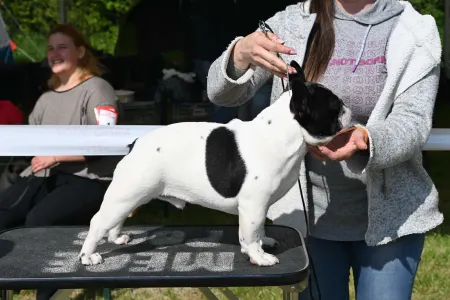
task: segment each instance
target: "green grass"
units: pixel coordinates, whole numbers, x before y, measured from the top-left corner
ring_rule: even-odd
[[[39,62],[43,60],[46,56],[47,43],[45,35],[36,33],[32,33],[27,35],[23,33],[19,33],[14,35],[13,40],[18,47],[14,53],[14,59],[16,63],[22,63]]]

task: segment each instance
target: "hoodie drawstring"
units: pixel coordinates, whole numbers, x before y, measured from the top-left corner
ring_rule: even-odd
[[[362,56],[365,46],[368,35],[370,30],[372,26],[373,25],[368,25],[365,35],[362,42],[360,52],[359,51],[358,57],[353,68],[352,72],[354,73],[356,71],[357,67],[358,66]]]

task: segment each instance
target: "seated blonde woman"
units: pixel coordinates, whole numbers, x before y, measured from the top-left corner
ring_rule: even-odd
[[[55,156],[37,156],[32,158],[30,167],[22,175],[21,179],[0,195],[0,230],[18,226],[81,225],[87,224],[99,208],[117,162],[117,157]],[[50,90],[39,98],[29,118],[29,125],[97,125],[102,123],[96,116],[95,109],[109,109],[115,112],[116,104],[116,95],[111,85],[100,77],[100,68],[97,60],[89,49],[86,41],[76,28],[69,25],[58,25],[48,35],[47,59],[52,72],[49,82]],[[107,122],[113,126],[116,122],[117,118]],[[47,142],[43,138],[42,143]]]

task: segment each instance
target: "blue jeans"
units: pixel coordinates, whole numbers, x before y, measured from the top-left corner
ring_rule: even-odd
[[[308,237],[308,249],[314,265],[322,300],[349,300],[349,283],[350,267],[353,271],[357,300],[407,300],[411,299],[414,281],[424,244],[425,234],[416,234],[402,237],[393,242],[384,245],[371,247],[366,245],[365,241],[344,242],[325,240],[312,237]],[[299,300],[311,300],[309,288],[312,288],[314,299],[319,299],[315,277],[311,272],[310,286],[299,295]]]
[[[14,59],[13,52],[10,46],[6,46],[1,48],[0,49],[0,65],[3,64],[12,64],[14,63]]]

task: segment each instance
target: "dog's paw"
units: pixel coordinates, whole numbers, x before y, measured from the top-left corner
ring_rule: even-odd
[[[87,266],[90,265],[95,265],[103,263],[103,260],[100,254],[98,253],[93,253],[93,254],[89,256],[82,254],[81,253],[79,257],[80,259],[82,264]]]
[[[280,244],[274,239],[269,237],[263,237],[260,242],[262,247],[264,246],[272,248],[275,247],[276,247]]]
[[[254,253],[249,253],[250,262],[253,264],[260,266],[272,266],[278,263],[279,263],[279,261],[277,257],[271,254],[264,252],[258,252]]]
[[[115,244],[118,245],[124,245],[128,244],[131,240],[131,237],[128,235],[126,235],[124,234],[115,239],[111,240],[109,240],[110,242]]]

